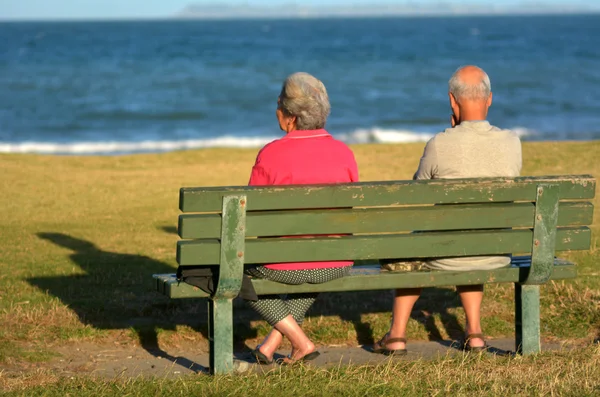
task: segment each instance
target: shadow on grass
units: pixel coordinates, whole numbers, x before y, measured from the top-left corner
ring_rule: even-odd
[[[177,227],[173,226],[163,226],[159,228],[161,230],[168,234],[173,234],[177,235],[178,233]]]
[[[309,316],[340,316],[341,319],[352,323],[356,331],[358,344],[365,346],[372,346],[376,340],[384,336],[374,334],[370,323],[362,321],[362,315],[366,313],[380,313],[391,312],[393,299],[393,292],[387,291],[363,291],[322,294],[309,312]],[[457,294],[453,290],[437,288],[426,288],[412,310],[411,318],[420,323],[426,330],[430,341],[444,342],[444,338],[434,319],[439,316],[443,327],[452,340],[461,339],[464,335],[464,329],[454,314],[449,309],[461,307]],[[448,341],[448,346],[453,342]]]
[[[152,355],[170,360],[175,363],[200,372],[206,370],[202,366],[179,357],[173,357],[160,348],[158,342],[158,331],[163,330],[174,330],[176,325],[187,325],[207,337],[207,313],[205,301],[171,301],[154,290],[151,275],[157,273],[173,273],[174,269],[169,265],[146,256],[103,251],[91,242],[60,233],[38,233],[37,237],[73,251],[69,257],[84,273],[63,276],[35,277],[26,280],[32,285],[58,298],[78,315],[81,322],[92,326],[97,329],[131,329],[139,338],[141,346]],[[244,337],[250,337],[247,326]]]
[[[150,275],[158,273],[174,273],[174,267],[146,256],[103,251],[91,242],[60,233],[39,233],[38,237],[74,251],[68,256],[85,274],[45,277],[35,277],[28,279],[29,283],[55,296],[77,313],[81,322],[99,329],[130,329],[138,336],[141,346],[150,353],[199,372],[206,371],[203,367],[188,360],[170,355],[159,347],[158,334],[160,330],[174,330],[176,325],[186,325],[208,338],[207,318],[208,314],[206,300],[171,300],[155,292]],[[362,314],[369,313],[387,312],[391,311],[392,295],[387,291],[356,292],[323,294],[309,312],[309,316],[339,316],[344,320],[352,323],[356,331],[358,344],[371,346],[374,342],[373,331],[370,324],[362,321]],[[459,304],[455,292],[445,289],[427,289],[415,306],[412,317],[424,325],[428,332],[430,340],[442,341],[442,336],[434,321],[434,315],[438,313],[447,332],[452,338],[461,338],[463,331],[456,318],[448,309]],[[257,337],[257,330],[250,326],[251,321],[261,319],[239,299],[234,302],[235,314],[234,348],[245,349],[245,340]],[[176,233],[176,227],[167,226],[162,228],[166,233]]]
[[[139,338],[141,346],[153,356],[162,358],[192,371],[197,374],[203,373],[205,374],[209,374],[209,369],[195,362],[184,357],[172,355],[159,348],[158,344],[156,328],[154,327],[144,327],[142,328],[134,328],[134,330],[137,334]]]

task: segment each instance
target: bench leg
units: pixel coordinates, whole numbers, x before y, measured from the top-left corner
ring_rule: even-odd
[[[225,374],[233,371],[233,306],[232,299],[208,299],[209,311],[209,336],[210,358],[210,374]]]
[[[522,285],[515,282],[515,315],[516,353],[525,355],[540,352],[540,289],[539,285]]]

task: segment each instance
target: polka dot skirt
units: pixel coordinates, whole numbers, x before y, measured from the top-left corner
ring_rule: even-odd
[[[264,295],[258,297],[258,301],[254,302],[248,301],[249,305],[263,317],[272,326],[291,314],[298,324],[302,324],[306,313],[315,301],[318,295],[317,293],[306,293],[304,294],[294,294],[289,297],[276,295]],[[285,284],[296,285],[307,283],[318,284],[330,281],[348,275],[351,266],[334,268],[330,268],[303,270],[273,270],[260,266],[246,269],[246,273],[254,277],[265,279]]]

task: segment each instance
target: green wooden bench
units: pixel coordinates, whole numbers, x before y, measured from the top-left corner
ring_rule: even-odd
[[[179,240],[177,248],[177,261],[182,266],[202,265],[219,267],[218,287],[209,302],[210,369],[213,374],[233,371],[233,353],[232,302],[240,289],[244,265],[295,261],[404,259],[502,254],[529,255],[513,259],[512,267],[488,271],[453,272],[443,271],[387,272],[375,268],[355,270],[350,276],[322,284],[286,285],[264,280],[251,280],[258,295],[270,294],[372,290],[500,283],[515,283],[516,350],[525,354],[540,351],[540,285],[552,280],[576,277],[575,264],[555,259],[555,251],[586,250],[590,247],[593,206],[588,200],[595,195],[595,179],[588,175],[567,176],[371,182],[337,185],[256,187],[225,187],[181,188],[180,195]],[[177,281],[174,274],[154,275],[158,291],[172,298],[209,297],[202,290]],[[314,234],[347,234],[341,237],[285,238],[276,237]]]

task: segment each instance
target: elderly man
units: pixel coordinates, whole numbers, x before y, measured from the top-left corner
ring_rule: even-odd
[[[427,144],[413,179],[421,179],[516,176],[520,174],[522,161],[520,140],[514,132],[497,128],[486,121],[488,110],[492,103],[491,83],[486,73],[476,66],[466,66],[457,70],[449,81],[449,98],[452,111],[451,120],[452,127],[434,136]],[[406,354],[406,327],[413,307],[420,295],[422,289],[401,289],[396,291],[393,307],[393,318],[390,330],[374,347],[374,351],[383,354]],[[466,315],[466,333],[463,348],[469,351],[483,351],[486,347],[480,323],[480,310],[483,297],[483,284],[474,286],[456,286]],[[425,266],[431,269],[460,271],[476,269],[493,269],[510,265],[510,257],[503,256],[493,257],[469,257],[440,259],[429,261]]]

